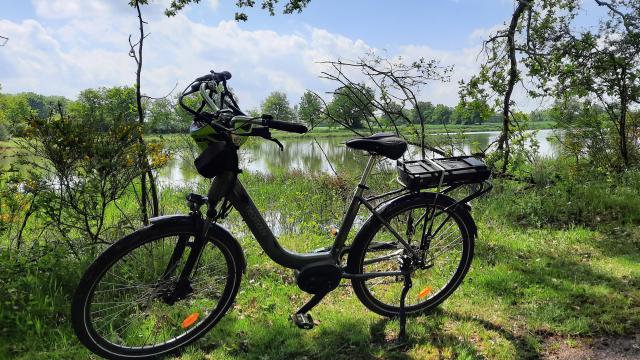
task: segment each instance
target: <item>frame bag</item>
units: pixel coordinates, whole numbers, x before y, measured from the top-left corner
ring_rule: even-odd
[[[236,150],[224,142],[211,142],[208,146],[194,161],[195,166],[199,174],[206,178],[212,178],[220,174],[225,171],[239,172],[238,165],[238,156]]]

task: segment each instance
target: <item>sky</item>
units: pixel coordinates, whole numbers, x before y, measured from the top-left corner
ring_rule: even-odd
[[[235,0],[202,0],[199,4],[191,5],[174,18],[168,18],[162,14],[169,0],[152,0],[142,9],[148,35],[144,42],[142,91],[152,97],[166,96],[177,84],[179,89],[210,70],[231,72],[233,77],[230,83],[240,99],[240,106],[246,109],[256,108],[271,91],[284,91],[292,104],[296,104],[306,89],[321,93],[337,87],[318,77],[324,68],[317,62],[339,58],[355,59],[372,50],[392,57],[401,56],[408,60],[422,57],[440,60],[442,65],[454,65],[451,82],[430,84],[419,94],[423,100],[454,106],[458,100],[458,80],[470,78],[479,68],[481,44],[491,31],[504,24],[513,10],[514,0],[313,0],[301,14],[271,16],[259,8],[246,10],[250,21],[235,22]],[[129,55],[128,37],[137,40],[137,20],[135,10],[124,0],[0,0],[0,34],[11,39],[0,50],[0,81],[2,92],[13,93],[28,91],[49,95],[61,95],[74,99],[82,89],[135,84],[135,62]]]

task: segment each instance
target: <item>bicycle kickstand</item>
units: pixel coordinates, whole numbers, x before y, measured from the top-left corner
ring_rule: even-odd
[[[400,329],[398,337],[398,343],[404,343],[406,340],[406,315],[405,304],[406,296],[408,292],[412,286],[411,274],[410,267],[411,269],[410,260],[406,260],[402,262],[401,271],[405,272],[405,274],[403,277],[404,281],[404,285],[401,293],[400,304],[399,320],[400,324]]]

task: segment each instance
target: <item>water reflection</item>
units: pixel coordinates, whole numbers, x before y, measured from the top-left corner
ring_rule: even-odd
[[[242,171],[268,173],[293,171],[297,170],[318,173],[332,173],[332,166],[339,173],[359,173],[366,162],[366,157],[363,152],[349,149],[344,144],[348,138],[322,138],[315,140],[307,135],[297,139],[291,139],[283,140],[284,150],[280,151],[277,145],[268,141],[254,141],[244,145],[240,155]],[[454,146],[453,151],[455,155],[471,154],[487,148],[498,139],[500,133],[496,131],[465,133],[463,137],[452,138],[442,135],[432,135],[426,140],[431,144],[449,144],[453,142]],[[178,154],[166,167],[160,171],[159,178],[163,185],[188,186],[197,184],[199,177],[193,166],[191,157]],[[540,130],[535,133],[539,156],[554,157],[558,153],[557,143],[548,140],[555,136],[553,130]],[[407,157],[415,158],[419,157],[419,149],[415,147],[410,147]],[[386,161],[387,166],[392,167],[396,164],[391,161]]]

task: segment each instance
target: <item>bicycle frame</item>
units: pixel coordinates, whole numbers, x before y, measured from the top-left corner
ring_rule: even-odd
[[[208,196],[210,208],[214,208],[225,197],[239,213],[266,254],[275,262],[284,267],[299,270],[310,263],[325,262],[339,264],[341,255],[345,247],[345,243],[361,205],[363,205],[387,227],[407,250],[418,256],[417,252],[382,218],[370,201],[382,198],[386,196],[404,193],[407,189],[401,189],[367,199],[363,197],[363,192],[367,189],[366,182],[377,160],[377,156],[371,155],[361,177],[333,244],[329,250],[325,251],[309,253],[298,253],[290,251],[282,247],[255,205],[236,174],[229,172],[217,176],[212,183]],[[372,277],[399,275],[403,272],[379,272],[381,273],[361,274],[344,274],[344,278],[363,277]],[[213,219],[207,218],[206,223],[210,223]]]

